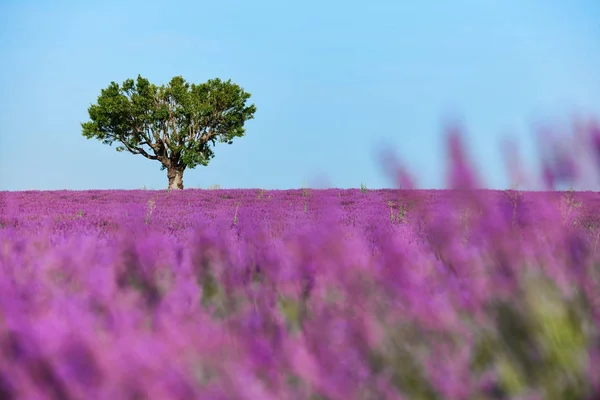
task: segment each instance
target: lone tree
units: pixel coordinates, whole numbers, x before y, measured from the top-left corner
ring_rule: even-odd
[[[186,168],[194,169],[197,165],[206,166],[214,156],[213,148],[217,141],[232,144],[235,137],[242,137],[245,132],[244,125],[246,121],[253,118],[256,108],[253,104],[247,105],[250,94],[229,80],[213,79],[199,85],[189,84],[180,76],[173,77],[168,85],[157,86],[138,75],[137,80],[127,79],[121,86],[113,81],[107,88],[102,90],[96,104],[91,105],[88,110],[90,121],[81,124],[83,136],[100,140],[105,144],[112,145],[116,140],[119,144],[115,149],[120,152],[126,150],[134,154],[139,154],[151,160],[158,160],[161,164],[161,170],[167,170],[168,184],[169,189],[183,189],[183,174]]]

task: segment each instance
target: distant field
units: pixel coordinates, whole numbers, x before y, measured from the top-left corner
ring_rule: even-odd
[[[238,222],[259,223],[270,220],[288,220],[285,225],[292,228],[294,224],[318,223],[320,216],[335,210],[340,225],[366,226],[373,223],[398,222],[398,213],[404,216],[400,219],[407,221],[422,219],[426,214],[465,196],[456,190],[417,190],[405,191],[394,189],[371,190],[363,191],[359,189],[330,189],[326,190],[304,189],[290,190],[226,189],[212,190],[188,189],[184,191],[146,190],[114,191],[95,190],[85,191],[42,191],[0,192],[0,222],[4,227],[15,226],[22,230],[39,226],[49,220],[54,221],[54,229],[115,228],[122,222],[134,223],[144,221],[158,229],[172,230],[177,227],[182,228],[192,227],[197,220],[227,225],[233,221],[237,211]],[[522,193],[518,200],[519,210],[525,210],[534,205],[538,199],[550,199],[559,206],[568,196],[574,203],[581,202],[580,206],[574,207],[584,220],[593,222],[600,219],[600,192],[525,192],[490,190],[480,190],[479,194],[488,202],[502,208],[514,208],[514,196]]]

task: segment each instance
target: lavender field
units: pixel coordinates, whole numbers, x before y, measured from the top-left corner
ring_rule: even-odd
[[[454,153],[449,190],[245,190],[1,192],[0,201],[0,399],[414,399],[600,399],[600,256],[600,196],[595,192],[535,192],[472,190],[473,178],[460,155]],[[565,172],[565,159],[546,168],[546,178]]]

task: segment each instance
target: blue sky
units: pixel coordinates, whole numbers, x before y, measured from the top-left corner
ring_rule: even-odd
[[[489,188],[509,187],[500,152],[499,142],[505,135],[516,139],[529,165],[535,165],[532,126],[537,121],[567,120],[573,112],[600,115],[600,4],[597,0],[415,1],[242,1],[65,1],[1,0],[0,5],[0,190],[55,189],[109,189],[166,188],[167,180],[158,163],[81,137],[80,123],[87,120],[87,108],[111,81],[121,82],[139,74],[160,85],[177,74],[194,83],[217,77],[233,80],[250,93],[259,110],[247,126],[247,135],[230,146],[219,145],[209,166],[186,171],[183,182],[188,189],[218,184],[226,188],[296,189],[304,184],[316,187],[388,187],[392,184],[378,163],[377,151],[383,145],[394,150],[416,175],[420,188],[442,188],[445,164],[442,125],[445,116],[460,116],[468,130],[469,149]]]

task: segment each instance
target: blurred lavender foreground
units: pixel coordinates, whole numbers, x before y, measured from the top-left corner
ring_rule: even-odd
[[[473,190],[480,186],[466,159],[459,133],[449,131],[449,191],[388,190],[311,190],[283,191],[237,190],[38,192],[0,193],[0,399],[403,399],[600,399],[600,351],[600,214],[600,196],[594,192],[534,192]],[[580,156],[556,146],[546,149],[542,178],[548,190],[581,180]],[[594,154],[600,173],[600,130],[595,124],[578,126],[577,141]],[[385,165],[398,174],[398,184],[409,190],[413,179],[390,160]]]

